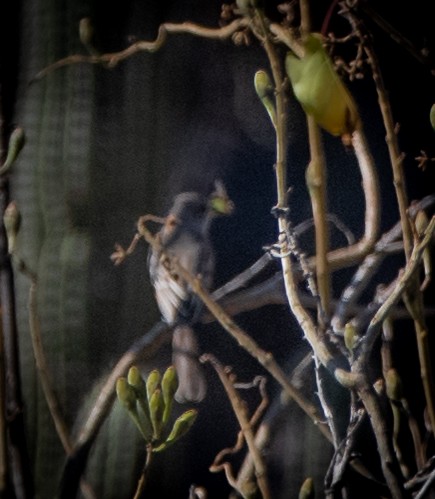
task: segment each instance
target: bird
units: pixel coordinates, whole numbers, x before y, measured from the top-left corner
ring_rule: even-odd
[[[233,207],[222,184],[216,182],[216,191],[208,197],[198,192],[182,192],[176,196],[163,225],[157,235],[162,250],[151,248],[148,257],[148,264],[150,279],[155,291],[156,300],[163,320],[174,327],[172,341],[172,361],[177,372],[179,384],[174,398],[179,402],[200,402],[205,397],[207,388],[204,373],[198,361],[199,347],[193,328],[202,313],[202,303],[187,283],[178,276],[173,275],[165,264],[165,257],[176,258],[181,266],[195,276],[199,276],[204,287],[209,290],[212,285],[215,260],[210,237],[210,227],[212,219],[217,215],[229,214]]]

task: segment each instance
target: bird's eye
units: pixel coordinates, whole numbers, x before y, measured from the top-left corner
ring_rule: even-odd
[[[199,217],[203,215],[206,211],[206,206],[202,204],[196,204],[191,206],[191,211],[192,215]]]

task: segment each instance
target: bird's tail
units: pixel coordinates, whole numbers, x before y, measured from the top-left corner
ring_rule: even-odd
[[[172,343],[172,349],[173,363],[178,375],[179,385],[174,398],[179,402],[200,402],[205,396],[207,387],[206,382],[202,368],[198,361],[199,350],[198,345],[193,329],[187,325],[179,325],[174,328]]]

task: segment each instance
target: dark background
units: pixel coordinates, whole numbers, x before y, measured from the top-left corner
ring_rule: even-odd
[[[209,191],[215,178],[222,178],[237,209],[230,218],[220,220],[212,227],[217,259],[215,284],[219,286],[255,261],[263,253],[262,247],[276,241],[276,221],[269,212],[276,200],[273,166],[275,142],[270,123],[252,87],[255,71],[268,66],[262,48],[255,42],[249,47],[235,47],[231,41],[221,42],[184,35],[171,36],[158,53],[136,55],[113,69],[83,65],[64,68],[28,85],[41,68],[63,56],[84,51],[77,38],[79,19],[89,15],[95,27],[95,46],[103,52],[122,50],[133,39],[154,39],[159,23],[189,20],[217,27],[221,2],[190,1],[24,1],[1,7],[2,102],[5,138],[16,123],[26,128],[27,144],[10,184],[24,215],[20,251],[40,276],[40,313],[48,351],[70,422],[81,414],[95,383],[108,371],[122,352],[159,319],[145,267],[146,251],[144,244],[124,266],[114,268],[109,258],[115,242],[129,243],[138,215],[146,213],[165,214],[175,193],[187,190]],[[434,168],[430,163],[426,171],[419,170],[414,159],[423,150],[435,157],[434,134],[428,119],[433,100],[433,64],[423,65],[368,19],[399,129],[410,200],[434,192]],[[195,428],[184,443],[158,459],[150,481],[151,497],[186,497],[190,483],[205,485],[211,497],[225,497],[229,491],[223,475],[211,475],[207,470],[216,452],[235,441],[234,417],[213,372],[207,371],[210,387]],[[63,458],[37,385],[27,333],[27,280],[17,277],[17,297],[25,407],[36,484],[49,498],[57,486]],[[277,497],[296,497],[298,484],[310,473],[320,485],[328,460],[324,443],[295,407],[290,407],[293,423],[282,424],[268,455]],[[123,413],[114,412],[97,442],[88,473],[103,497],[128,497],[142,458],[134,429]],[[237,317],[238,323],[283,364],[293,365],[308,349],[285,306],[272,306]],[[330,190],[329,209],[340,217],[358,236],[362,235],[363,198],[354,160],[337,139],[326,138]],[[379,172],[382,194],[382,227],[384,231],[398,219],[390,168],[373,82],[368,78],[349,84],[357,100]],[[297,104],[290,102],[288,183],[294,189],[289,203],[294,224],[311,216],[304,178],[308,155],[304,117]],[[419,49],[433,47],[433,27],[427,1],[413,3],[380,1],[368,3]],[[202,327],[200,339],[203,350],[215,353],[224,363],[234,366],[241,381],[263,371],[215,325]],[[313,3],[313,29],[319,31],[330,2]],[[148,367],[165,366],[171,361],[167,347]],[[329,30],[344,34],[347,24],[334,15]],[[336,295],[350,274],[344,270],[336,279]],[[382,279],[393,278],[398,268],[392,265],[385,267]],[[397,354],[415,351],[411,338]],[[274,16],[275,4],[270,3],[267,10]],[[270,394],[277,389],[269,382]]]

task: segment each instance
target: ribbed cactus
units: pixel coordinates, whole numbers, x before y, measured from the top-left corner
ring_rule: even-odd
[[[130,309],[122,308],[122,300],[115,295],[122,289],[107,277],[114,270],[109,258],[111,248],[120,233],[119,226],[113,226],[101,217],[102,212],[110,219],[118,201],[119,185],[113,178],[113,172],[118,170],[126,150],[132,155],[130,139],[118,143],[110,142],[102,155],[100,150],[101,137],[96,135],[97,108],[99,95],[95,90],[95,66],[86,64],[74,65],[56,70],[28,85],[39,71],[58,59],[73,53],[88,53],[80,41],[79,30],[80,19],[91,14],[94,3],[88,0],[38,1],[23,0],[21,16],[22,59],[20,63],[18,97],[15,121],[25,129],[27,141],[11,177],[12,196],[22,213],[22,226],[19,236],[17,253],[37,276],[38,311],[44,348],[52,375],[52,380],[67,424],[73,433],[80,424],[80,417],[86,417],[85,405],[88,409],[97,395],[93,378],[109,371],[108,359],[116,359],[132,340],[135,331],[124,330],[125,325],[135,323]],[[56,434],[37,376],[29,331],[28,303],[29,279],[17,272],[16,280],[17,308],[25,415],[37,498],[56,497],[65,459],[65,453]],[[101,497],[126,497],[135,486],[135,467],[140,439],[121,411],[115,409],[100,433],[91,454],[87,476]],[[112,304],[115,298],[124,316],[117,325]],[[127,293],[136,294],[137,284],[127,275]],[[129,213],[128,235],[134,230],[135,215]],[[101,253],[101,238],[107,244],[105,253]],[[146,196],[147,192],[135,190],[134,196]],[[112,160],[112,171],[107,168],[109,155]],[[96,272],[99,282],[94,283]]]
[[[66,7],[54,1],[26,2],[22,12],[22,28],[23,58],[20,65],[21,70],[17,119],[25,129],[28,140],[12,177],[12,196],[17,202],[23,216],[18,252],[38,277],[38,308],[44,347],[53,377],[53,382],[67,421],[71,425],[86,383],[89,354],[87,339],[87,299],[86,286],[89,255],[89,229],[78,225],[73,215],[77,203],[86,203],[89,189],[89,169],[92,151],[90,142],[92,113],[92,68],[84,66],[58,71],[24,89],[39,70],[73,47],[78,48],[77,36],[64,27],[78,23],[76,19],[86,2],[72,2]],[[28,328],[27,297],[29,283],[26,277],[17,276],[17,304],[20,338],[22,378],[29,440],[34,466],[35,491],[38,497],[55,497],[65,455],[58,438],[37,379]]]

